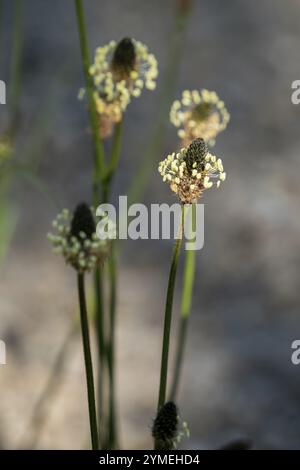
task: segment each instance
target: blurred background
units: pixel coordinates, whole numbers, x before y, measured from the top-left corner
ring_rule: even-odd
[[[163,86],[172,47],[178,47],[178,63],[172,72],[172,100],[179,97],[183,89],[206,88],[217,91],[232,116],[226,131],[218,137],[214,152],[222,157],[228,178],[220,191],[208,191],[202,201],[205,205],[205,247],[197,255],[197,275],[185,362],[178,403],[182,418],[188,422],[192,437],[182,444],[183,448],[212,449],[240,436],[250,438],[257,449],[299,449],[300,368],[291,364],[291,342],[300,337],[299,306],[300,277],[299,164],[300,134],[299,129],[300,108],[291,103],[291,82],[300,78],[299,54],[300,40],[300,4],[292,0],[261,0],[255,3],[244,0],[194,0],[192,9],[178,34],[178,0],[153,1],[126,0],[84,2],[91,57],[95,48],[110,40],[131,36],[147,44],[158,60],[160,73],[157,89],[132,102],[125,115],[124,141],[119,170],[114,184],[113,201],[128,192],[136,178],[161,113]],[[10,123],[13,105],[18,107],[13,135],[14,163],[8,176],[1,175],[1,229],[0,338],[7,343],[7,365],[0,367],[0,448],[85,448],[88,444],[88,425],[81,339],[72,329],[77,306],[76,279],[72,270],[52,254],[46,235],[58,210],[91,198],[92,147],[85,104],[77,99],[79,90],[84,84],[73,0],[44,2],[29,0],[21,2],[1,1],[0,78],[7,83],[7,104],[0,107],[0,130],[3,135]],[[164,307],[172,242],[150,241],[125,241],[120,259],[117,338],[117,374],[120,439],[122,448],[151,448],[151,425],[157,401]],[[171,203],[175,199],[157,172],[157,163],[178,145],[176,132],[166,117],[156,156],[145,163],[149,171],[149,181],[138,201]],[[171,347],[173,351],[180,303],[180,279],[178,275]]]

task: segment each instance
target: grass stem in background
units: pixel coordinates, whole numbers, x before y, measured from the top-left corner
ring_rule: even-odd
[[[85,292],[84,281],[84,274],[78,272],[77,276],[80,313],[82,335],[84,355],[86,374],[88,401],[90,424],[92,447],[93,450],[97,450],[99,446],[97,423],[96,405],[95,400],[94,383],[92,361],[90,346],[89,330],[88,323],[88,317],[87,313]]]
[[[174,246],[167,291],[167,295],[165,309],[164,329],[163,338],[163,343],[161,361],[160,383],[159,392],[158,406],[158,410],[165,404],[166,400],[167,377],[168,371],[168,365],[169,349],[171,326],[172,314],[174,291],[176,279],[177,269],[179,258],[182,241],[182,236],[184,217],[184,206],[182,206],[182,217],[180,229],[180,232]]]
[[[116,405],[115,382],[115,351],[116,319],[117,288],[116,251],[115,253],[116,244],[112,241],[112,249],[111,256],[109,260],[109,268],[110,298],[109,304],[110,322],[108,350],[108,359],[110,391],[109,398],[109,416],[108,439],[108,448],[113,449],[117,447],[118,438],[117,433]]]
[[[76,9],[78,30],[79,35],[82,59],[83,70],[86,84],[86,88],[88,100],[88,104],[89,116],[94,145],[94,163],[93,186],[93,204],[97,207],[99,203],[99,195],[101,183],[104,175],[105,162],[103,145],[100,137],[98,120],[93,93],[93,80],[89,72],[90,62],[89,57],[89,53],[83,8],[81,0],[74,0]]]
[[[9,133],[12,138],[15,134],[19,125],[19,106],[21,91],[21,80],[23,49],[23,0],[13,0],[13,19],[12,42],[11,62],[10,77],[10,90],[9,94],[10,114],[10,124]]]
[[[122,132],[122,121],[119,122],[114,125],[114,132],[111,153],[110,157],[106,170],[105,177],[105,181],[107,185],[109,185],[118,165],[121,150]],[[106,201],[106,199],[103,200]]]
[[[181,310],[179,330],[177,339],[174,374],[172,380],[170,398],[171,401],[176,401],[176,397],[181,375],[187,332],[188,322],[190,314],[194,281],[196,260],[196,250],[185,250],[185,259],[183,279],[183,285],[181,305]],[[195,202],[192,206],[192,215],[190,219],[191,228],[195,227],[196,207]]]
[[[136,202],[144,192],[151,177],[152,171],[155,166],[162,151],[169,115],[170,107],[174,98],[176,86],[182,55],[185,38],[185,34],[192,2],[183,2],[179,0],[176,15],[174,29],[169,47],[168,58],[163,78],[159,95],[158,104],[159,109],[156,116],[155,125],[149,143],[146,147],[146,151],[142,159],[136,174],[134,176],[133,181],[129,190],[128,199],[129,204]]]

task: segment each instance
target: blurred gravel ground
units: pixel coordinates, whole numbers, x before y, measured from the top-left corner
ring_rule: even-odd
[[[179,400],[182,417],[188,421],[193,436],[183,447],[214,448],[235,437],[246,436],[254,440],[254,448],[299,449],[299,400],[300,390],[299,369],[290,363],[291,343],[300,336],[299,312],[300,264],[299,180],[300,108],[290,103],[290,84],[299,77],[300,4],[292,0],[262,0],[258,2],[243,0],[196,0],[189,27],[178,89],[204,87],[215,89],[223,97],[232,116],[228,129],[218,140],[215,150],[223,158],[228,178],[221,191],[205,195],[205,248],[198,254],[198,272],[184,375]],[[0,369],[1,394],[0,409],[0,444],[2,448],[13,448],[19,445],[34,406],[47,379],[55,356],[68,330],[76,305],[75,283],[71,270],[51,254],[45,235],[56,210],[29,186],[18,184],[15,189],[15,200],[22,209],[16,236],[1,274],[0,293],[0,337],[7,342],[8,364]],[[91,170],[90,141],[84,107],[76,98],[82,79],[77,35],[72,1],[42,2],[31,0],[26,2],[26,32],[22,108],[25,129],[19,139],[20,157],[32,134],[32,126],[39,117],[50,95],[52,110],[43,152],[41,173],[61,206],[74,206],[78,200],[89,198]],[[121,262],[118,322],[118,374],[121,439],[122,447],[151,447],[150,428],[157,398],[164,301],[171,247],[170,242],[127,242]],[[174,1],[116,1],[88,2],[87,15],[91,48],[110,39],[131,35],[145,42],[156,55],[163,71],[172,24]],[[87,446],[88,433],[81,345],[78,337],[72,344],[61,387],[56,399],[48,404],[49,420],[37,443],[37,448],[75,448]],[[140,159],[155,120],[158,94],[147,93],[133,103],[126,117],[125,144],[114,195],[125,194],[137,163]],[[146,200],[152,202],[174,200],[154,169]],[[165,145],[165,154],[177,145],[175,132],[170,125]]]

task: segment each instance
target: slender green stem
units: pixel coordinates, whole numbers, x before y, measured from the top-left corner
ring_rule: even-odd
[[[90,123],[93,137],[94,147],[94,164],[93,187],[93,202],[96,207],[99,202],[99,198],[100,184],[104,176],[105,161],[104,160],[104,151],[102,142],[100,138],[98,118],[93,93],[93,81],[89,71],[90,64],[87,37],[85,26],[84,12],[81,0],[74,0],[76,9],[78,28],[81,50],[82,59],[84,76],[85,76],[86,88],[88,99],[88,103]]]
[[[109,262],[109,274],[110,302],[109,310],[110,326],[107,348],[107,357],[109,373],[109,408],[108,431],[108,437],[107,444],[108,448],[116,448],[117,444],[116,402],[115,393],[115,333],[116,311],[117,280],[116,271],[116,245],[113,241],[112,246],[112,250]],[[115,127],[110,157],[107,168],[106,176],[103,185],[102,202],[106,203],[109,201],[112,179],[115,173],[119,160],[121,148],[122,134],[122,122],[118,122]]]
[[[85,293],[84,282],[84,275],[79,272],[77,277],[78,285],[78,289],[80,312],[82,335],[84,355],[86,374],[87,389],[88,397],[88,401],[90,424],[92,447],[93,450],[97,450],[99,446],[97,423],[96,407],[95,400],[94,383],[92,361],[90,346],[89,330],[88,323],[88,317],[87,313]]]
[[[175,401],[180,380],[187,333],[188,323],[191,307],[192,296],[195,273],[196,250],[185,250],[185,262],[183,280],[183,286],[181,306],[181,313],[178,337],[177,341],[174,373],[171,387],[170,400]],[[190,218],[191,228],[195,226],[196,206],[194,203],[192,209],[192,217]]]
[[[100,424],[104,422],[104,401],[105,379],[105,342],[104,333],[105,329],[104,318],[103,293],[103,284],[102,275],[100,267],[95,269],[94,278],[95,306],[95,328],[97,333],[98,353],[98,358],[97,365],[98,363],[97,380],[98,386],[97,391],[98,413],[98,421],[99,433],[102,439],[103,437],[104,429],[100,430]]]
[[[121,148],[122,134],[122,121],[116,123],[114,129],[114,134],[113,139],[110,159],[109,161],[106,169],[105,180],[109,183],[113,175],[116,170],[119,160]]]
[[[173,301],[175,284],[178,264],[180,252],[182,241],[182,233],[184,217],[184,209],[182,206],[182,216],[181,229],[178,237],[174,245],[172,261],[170,270],[169,277],[165,310],[164,330],[163,339],[163,343],[161,361],[160,383],[158,405],[159,410],[164,404],[166,400],[167,375],[168,371],[168,365],[169,347],[171,326],[172,314]]]
[[[9,132],[12,137],[15,133],[19,124],[19,105],[21,89],[22,52],[23,50],[23,0],[14,0],[13,5],[13,25],[12,48],[11,59],[10,82],[10,95],[9,99],[11,116],[10,121],[10,127]]]
[[[109,262],[110,299],[110,329],[108,349],[109,380],[110,382],[109,409],[109,423],[108,448],[115,448],[117,444],[117,434],[116,411],[115,382],[115,332],[116,314],[117,292],[117,272],[116,267],[115,244],[113,242],[111,256]]]

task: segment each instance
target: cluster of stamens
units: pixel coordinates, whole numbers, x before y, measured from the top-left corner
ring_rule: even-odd
[[[54,253],[62,255],[65,259],[67,264],[71,265],[79,272],[91,271],[97,266],[102,264],[108,256],[110,248],[109,240],[99,239],[96,234],[96,223],[95,214],[93,208],[89,208],[86,204],[79,204],[72,215],[66,208],[59,214],[53,222],[53,226],[57,233],[49,233],[48,238],[52,244]]]
[[[168,157],[159,164],[159,172],[163,178],[163,181],[168,183],[172,191],[176,193],[178,197],[183,204],[188,204],[194,202],[200,197],[205,189],[209,189],[214,186],[219,187],[222,181],[226,180],[226,174],[223,167],[222,160],[211,154],[208,150],[205,142],[201,137],[193,141],[187,148],[183,148],[177,153],[173,153],[167,156]]]
[[[224,103],[218,96],[216,92],[204,89],[200,91],[196,90],[191,91],[187,90],[183,91],[181,100],[174,101],[170,111],[170,119],[174,126],[178,127],[178,135],[182,141],[182,145],[186,147],[195,139],[199,137],[203,138],[209,145],[214,145],[216,136],[225,129],[229,121],[230,117]]]
[[[100,120],[100,129],[102,137],[106,137],[110,135],[114,124],[120,121],[124,112],[132,97],[139,97],[144,87],[153,91],[156,86],[156,78],[158,74],[157,62],[153,54],[149,53],[147,46],[134,39],[124,38],[117,44],[114,40],[102,47],[96,49],[94,61],[89,70],[93,80],[95,90],[94,97]]]

